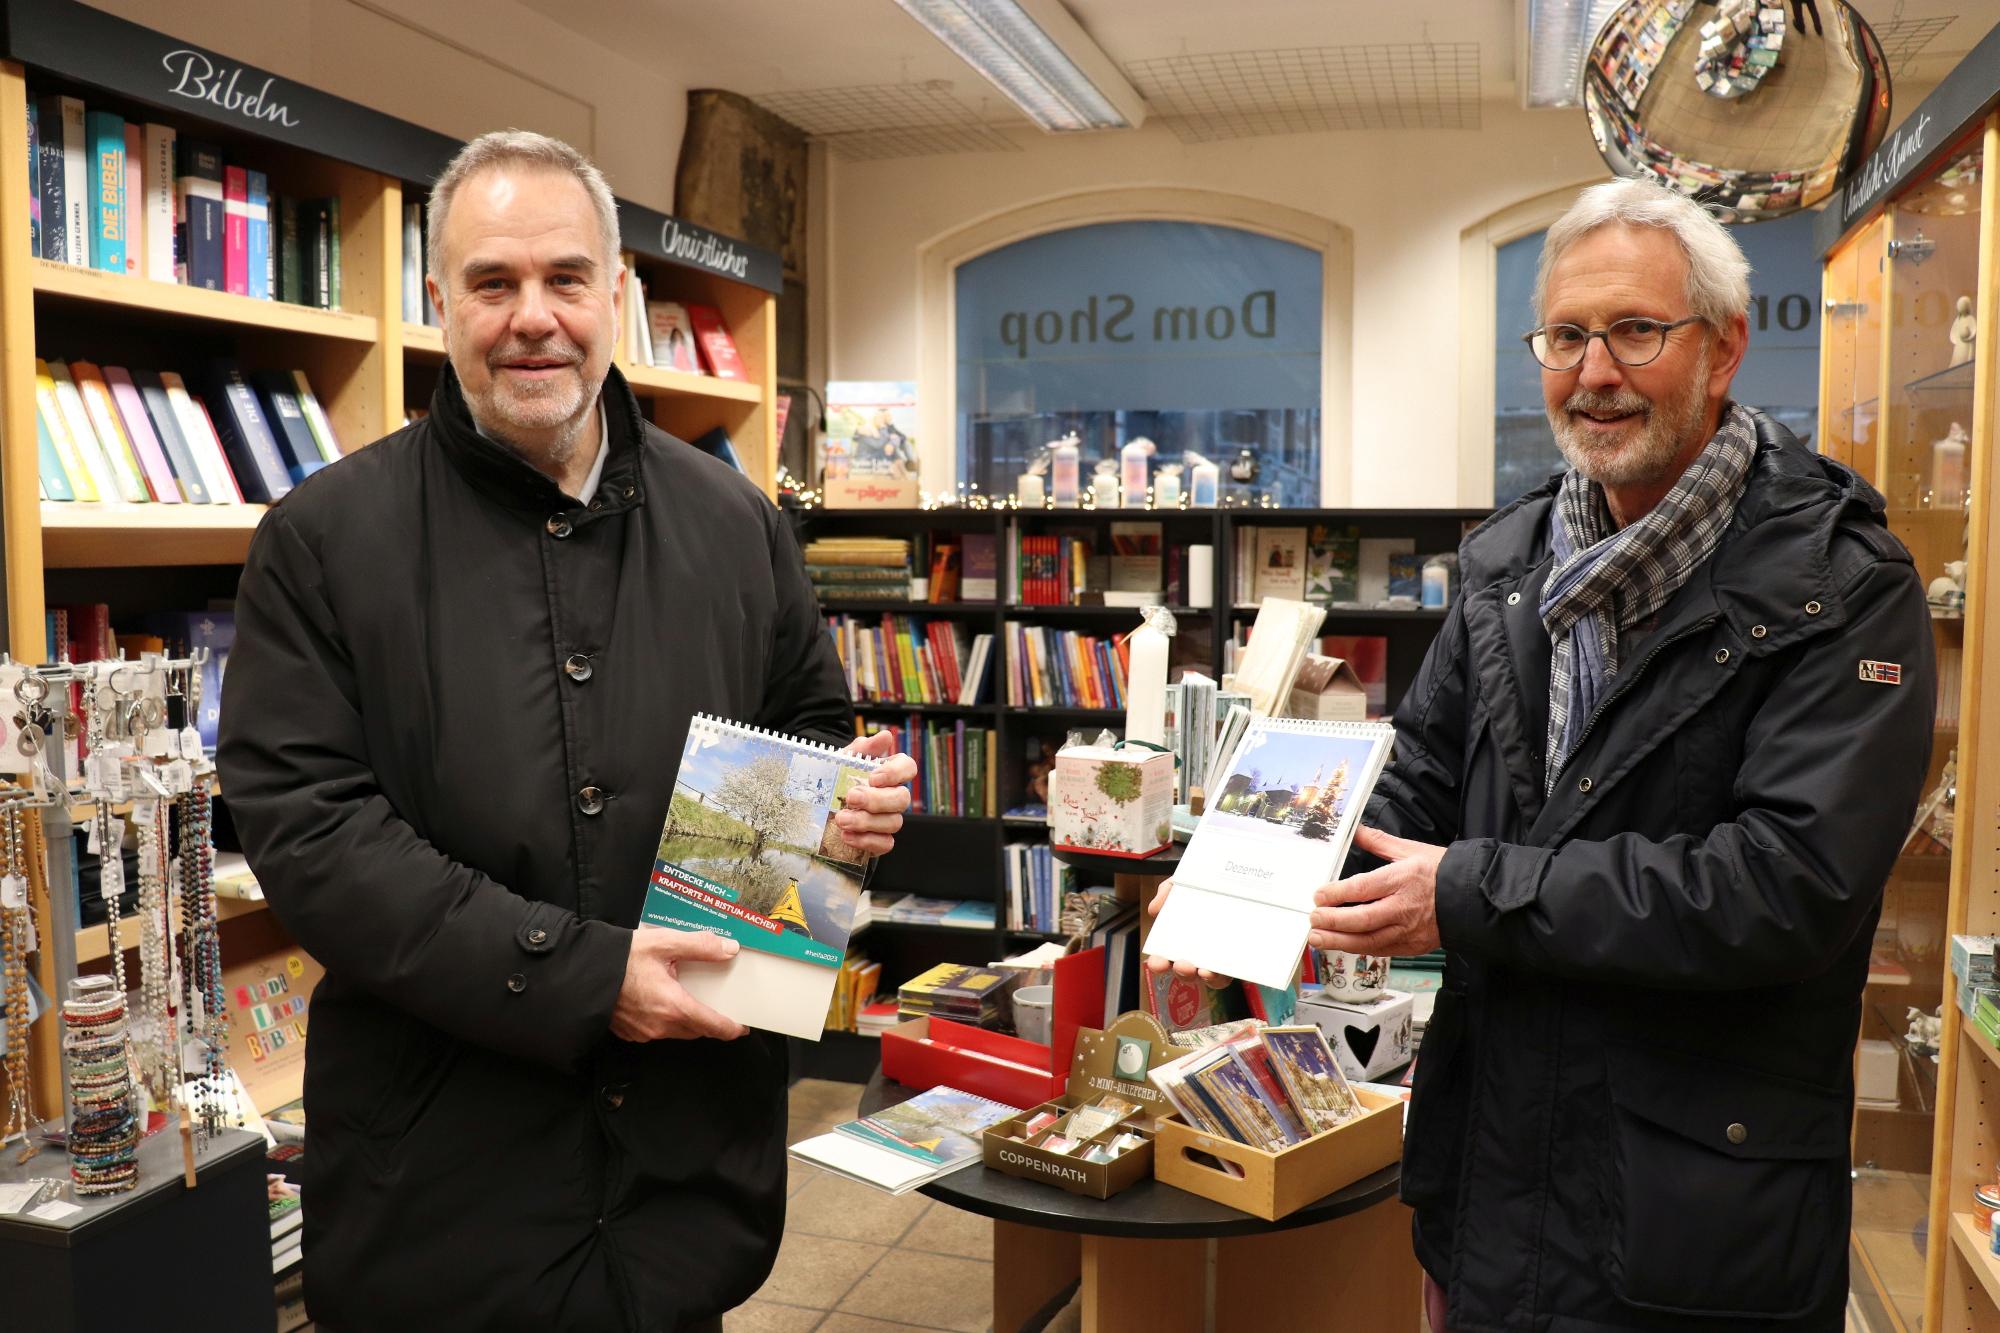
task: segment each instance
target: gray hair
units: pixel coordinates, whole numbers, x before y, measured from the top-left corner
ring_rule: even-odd
[[[1691,313],[1718,330],[1748,311],[1750,265],[1729,231],[1700,205],[1666,187],[1641,178],[1621,178],[1585,188],[1565,214],[1547,230],[1535,282],[1533,301],[1535,322],[1542,323],[1549,274],[1565,252],[1584,237],[1608,224],[1657,228],[1672,233],[1688,261],[1686,293]]]
[[[450,208],[458,188],[481,171],[514,165],[568,173],[582,185],[592,204],[611,266],[615,270],[621,249],[616,201],[601,171],[568,143],[538,133],[513,129],[490,132],[472,140],[456,154],[432,187],[427,212],[426,266],[428,274],[443,286],[441,242]]]

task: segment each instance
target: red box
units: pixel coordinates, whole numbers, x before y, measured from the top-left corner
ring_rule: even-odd
[[[885,1076],[909,1087],[926,1088],[944,1085],[1023,1108],[1063,1096],[1079,1027],[1101,1024],[1104,1006],[1104,949],[1100,947],[1066,956],[1055,963],[1051,1045],[1041,1045],[1012,1036],[938,1018],[919,1018],[905,1022],[883,1034],[882,1069]]]

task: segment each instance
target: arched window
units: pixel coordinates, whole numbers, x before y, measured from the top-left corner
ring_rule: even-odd
[[[1734,227],[1732,233],[1752,265],[1749,350],[1731,388],[1734,399],[1774,416],[1810,447],[1818,448],[1817,424],[1820,271],[1812,232],[1817,213],[1801,212],[1780,220]],[[1498,245],[1493,254],[1493,502],[1503,506],[1565,466],[1550,433],[1541,394],[1540,372],[1518,336],[1532,324],[1532,288],[1545,232],[1538,230]]]
[[[1082,440],[1083,471],[1143,435],[1158,445],[1157,465],[1195,452],[1224,465],[1225,492],[1243,500],[1309,507],[1321,503],[1323,327],[1327,308],[1323,251],[1248,229],[1205,222],[1142,219],[1097,222],[1046,231],[990,249],[957,265],[952,282],[957,476],[989,493],[1011,494],[1017,476],[1046,443],[1074,430]],[[1246,450],[1258,465],[1254,482],[1231,482],[1227,465]]]

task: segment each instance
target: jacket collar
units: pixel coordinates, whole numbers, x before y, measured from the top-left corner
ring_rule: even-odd
[[[1835,531],[1843,521],[1884,525],[1886,505],[1881,495],[1846,466],[1808,450],[1786,428],[1756,409],[1750,409],[1756,431],[1756,455],[1730,527],[1699,578],[1692,578],[1662,610],[1651,640],[1708,616],[1723,617],[1754,656],[1844,623],[1847,615],[1833,577],[1831,555]],[[1460,556],[1465,593],[1506,582],[1522,588],[1524,604],[1538,601],[1548,556],[1550,514],[1560,474],[1496,513],[1464,540]],[[1526,575],[1540,571],[1528,588]]]
[[[562,491],[556,483],[503,446],[478,434],[455,372],[447,360],[433,396],[429,426],[449,462],[479,492],[508,507],[552,516],[565,515],[574,524],[642,505],[645,500],[641,462],[645,424],[636,398],[616,365],[609,368],[601,390],[600,405],[605,414],[609,451],[596,496],[587,509]]]

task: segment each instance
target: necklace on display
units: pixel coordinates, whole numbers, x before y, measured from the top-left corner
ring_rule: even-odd
[[[28,1038],[30,998],[26,960],[30,947],[31,923],[22,811],[10,806],[0,817],[0,856],[4,856],[4,867],[0,867],[0,973],[4,973],[4,990],[6,1049],[5,1066],[8,1094],[5,1126],[0,1128],[0,1141],[21,1135],[24,1145],[16,1161],[25,1162],[39,1151],[31,1133],[33,1116],[29,1080]]]

